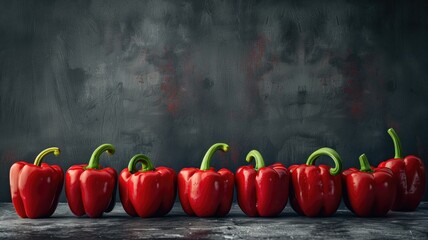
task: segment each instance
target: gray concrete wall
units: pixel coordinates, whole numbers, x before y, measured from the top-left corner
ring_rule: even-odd
[[[17,160],[31,161],[45,147],[58,146],[63,150],[60,158],[47,157],[46,162],[59,164],[66,170],[70,165],[87,162],[92,152],[99,144],[107,142],[116,145],[117,151],[113,157],[102,156],[101,163],[122,170],[134,154],[141,152],[151,157],[156,165],[166,165],[178,170],[190,166],[199,167],[203,154],[211,144],[219,141],[230,143],[231,152],[214,156],[213,166],[234,169],[243,164],[246,153],[253,148],[260,149],[267,163],[278,161],[285,164],[304,163],[311,152],[324,145],[336,148],[343,158],[344,167],[356,166],[358,156],[365,152],[373,165],[393,156],[393,145],[385,129],[395,127],[401,137],[405,154],[416,154],[423,158],[428,166],[428,44],[428,7],[425,1],[163,1],[10,1],[0,0],[0,201],[10,201],[8,174],[10,166]]]

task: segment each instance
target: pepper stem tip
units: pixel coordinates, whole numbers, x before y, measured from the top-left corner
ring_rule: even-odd
[[[327,147],[323,147],[313,152],[308,158],[306,164],[308,165],[312,165],[314,164],[316,159],[321,156],[323,155],[327,155],[328,156],[333,160],[335,164],[334,168],[332,168],[330,169],[330,173],[333,177],[334,176],[338,174],[342,171],[342,162],[340,157],[338,153],[333,149]]]
[[[90,159],[88,164],[85,169],[98,169],[99,167],[99,159],[100,155],[104,152],[106,152],[110,155],[114,154],[115,152],[115,147],[111,144],[103,144],[94,150],[94,151]]]
[[[213,144],[207,151],[201,163],[200,170],[209,170],[210,168],[210,162],[213,155],[217,150],[222,150],[223,152],[227,152],[229,149],[229,145],[228,145],[225,143],[215,143],[217,144]]]
[[[56,156],[59,156],[61,152],[59,148],[57,147],[50,147],[52,148],[48,148],[40,152],[37,156],[34,161],[34,165],[39,166],[40,166],[42,162],[44,157],[49,154],[52,153]]]
[[[367,156],[364,154],[362,154],[359,158],[360,167],[360,171],[363,172],[373,172],[373,171],[368,160]]]
[[[260,152],[256,150],[252,150],[247,154],[246,159],[246,160],[249,164],[253,158],[255,161],[255,165],[254,169],[257,171],[262,168],[265,167],[265,163],[263,158]]]
[[[402,149],[401,142],[399,138],[397,133],[396,132],[393,128],[389,128],[387,132],[389,132],[388,133],[392,139],[394,144],[394,148],[395,154],[394,158],[402,158],[402,155],[401,151]]]
[[[136,171],[136,164],[140,162],[142,165],[142,167],[140,171],[141,172],[151,171],[155,169],[153,164],[149,157],[146,156],[142,154],[138,154],[131,158],[131,159],[128,165],[128,171],[131,173],[135,173]]]

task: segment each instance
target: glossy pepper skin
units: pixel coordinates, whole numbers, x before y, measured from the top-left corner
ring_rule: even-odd
[[[139,216],[143,218],[147,217],[162,216],[168,213],[172,208],[175,201],[176,193],[176,174],[173,169],[165,167],[159,167],[155,168],[149,158],[142,154],[136,154],[130,161],[128,167],[122,170],[119,177],[119,187],[120,197],[124,210],[131,216]],[[140,171],[135,171],[135,165],[139,162],[141,162],[143,167]]]
[[[60,149],[56,147],[52,147],[44,150],[37,156],[33,164],[25,162],[18,162],[13,164],[10,169],[10,186],[12,202],[17,213],[22,218],[39,218],[48,217],[52,215],[56,209],[59,196],[63,187],[64,175],[62,168],[57,165],[50,165],[41,162],[46,154],[53,153],[57,157],[60,153]]]
[[[246,157],[246,161],[250,163],[253,158],[256,163],[255,168],[251,165],[241,167],[236,171],[235,178],[237,193],[238,204],[243,212],[248,216],[253,217],[273,217],[279,215],[285,207],[288,201],[289,185],[289,173],[285,166],[280,163],[276,163],[269,166],[265,166],[264,160],[260,153],[256,150],[251,150]]]
[[[86,215],[92,218],[102,217],[103,212],[110,212],[113,208],[115,204],[115,192],[117,181],[117,173],[112,167],[102,168],[99,165],[99,157],[105,150],[110,154],[114,154],[115,148],[110,144],[103,144],[94,151],[90,159],[89,164],[75,165],[69,168],[66,173],[66,178],[65,191],[69,207],[73,214],[80,216]]]
[[[185,168],[180,171],[178,175],[178,189],[181,205],[185,213],[191,216],[206,217],[219,217],[227,215],[230,210],[233,198],[234,182],[234,176],[232,172],[223,168],[216,172],[213,168],[210,168],[210,161],[212,156],[216,150],[228,151],[229,147],[227,144],[221,143],[217,143],[210,147],[204,157],[200,168]]]
[[[342,193],[341,178],[340,174],[342,167],[342,165],[340,157],[336,151],[330,148],[321,148],[311,154],[308,159],[306,164],[289,166],[289,170],[291,174],[290,195],[290,203],[292,207],[298,214],[310,217],[327,217],[333,215],[337,210],[341,201]],[[328,155],[335,163],[335,167],[331,168],[326,165],[313,166],[316,159],[323,155]]]
[[[390,169],[385,167],[375,168],[371,167],[365,154],[364,154],[359,157],[361,169],[351,168],[346,170],[342,173],[343,195],[344,201],[348,209],[349,209],[355,214],[360,217],[381,217],[386,215],[390,210],[394,202],[396,195],[396,184],[393,173]]]
[[[396,211],[413,211],[417,208],[423,197],[425,189],[426,178],[425,167],[421,159],[412,155],[406,156],[403,160],[401,153],[401,144],[398,135],[391,127],[388,132],[394,142],[395,154],[394,158],[380,163],[377,167],[386,167],[392,169],[397,185],[397,194],[392,209]]]

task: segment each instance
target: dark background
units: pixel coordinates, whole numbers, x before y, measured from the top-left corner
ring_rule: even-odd
[[[243,164],[246,153],[255,148],[261,151],[267,163],[278,161],[287,165],[305,162],[308,155],[319,147],[327,146],[335,148],[342,156],[345,168],[358,165],[358,155],[365,152],[373,165],[393,156],[393,145],[386,131],[388,127],[395,127],[403,143],[403,153],[419,155],[428,165],[428,19],[427,1],[142,1],[0,1],[0,201],[10,201],[8,177],[10,165],[19,160],[32,161],[42,149],[56,145],[63,151],[59,159],[48,155],[46,162],[59,164],[66,170],[71,164],[86,163],[95,147],[106,142],[114,144],[117,150],[115,156],[101,156],[101,164],[111,166],[120,172],[134,154],[141,152],[151,157],[156,165],[166,165],[178,170],[190,166],[198,167],[207,147],[216,142],[230,143],[231,152],[216,154],[211,163],[216,167],[226,167],[234,171]],[[332,164],[327,158],[319,161]]]

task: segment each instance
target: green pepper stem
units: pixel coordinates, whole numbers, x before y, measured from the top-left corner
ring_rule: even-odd
[[[223,150],[221,151],[226,152],[229,150],[229,146],[227,144],[223,143],[217,143],[213,145],[207,150],[207,151],[202,161],[200,168],[200,170],[209,170],[210,168],[210,162],[213,155],[217,150]]]
[[[57,147],[50,147],[52,148],[48,148],[40,152],[37,156],[34,161],[34,165],[39,166],[40,166],[44,157],[49,154],[52,153],[56,156],[60,155],[60,149]]]
[[[252,150],[247,154],[246,159],[246,160],[249,164],[253,158],[255,161],[255,168],[253,168],[257,171],[262,168],[265,167],[265,163],[263,158],[259,151],[255,150]]]
[[[106,151],[109,155],[113,155],[115,153],[115,149],[113,145],[109,144],[102,144],[96,149],[94,151],[92,155],[86,168],[84,169],[99,169],[99,158],[102,153]]]
[[[313,165],[318,157],[325,155],[329,156],[334,162],[335,163],[335,167],[330,169],[330,174],[334,176],[335,175],[339,174],[342,170],[342,162],[340,157],[338,153],[334,150],[330,148],[324,147],[325,148],[321,148],[312,153],[308,158],[306,164],[309,165]]]
[[[367,157],[365,154],[362,154],[359,158],[360,167],[360,171],[363,172],[374,172],[371,167]]]
[[[135,156],[131,158],[128,165],[128,169],[130,173],[135,173],[136,171],[136,164],[138,163],[142,163],[142,167],[140,171],[141,172],[152,171],[155,169],[153,164],[149,158],[149,157],[146,156],[142,154],[136,154]]]
[[[389,128],[388,131],[388,133],[391,137],[393,141],[394,145],[395,153],[395,157],[393,158],[402,158],[401,149],[402,149],[400,140],[397,134],[393,128]]]

